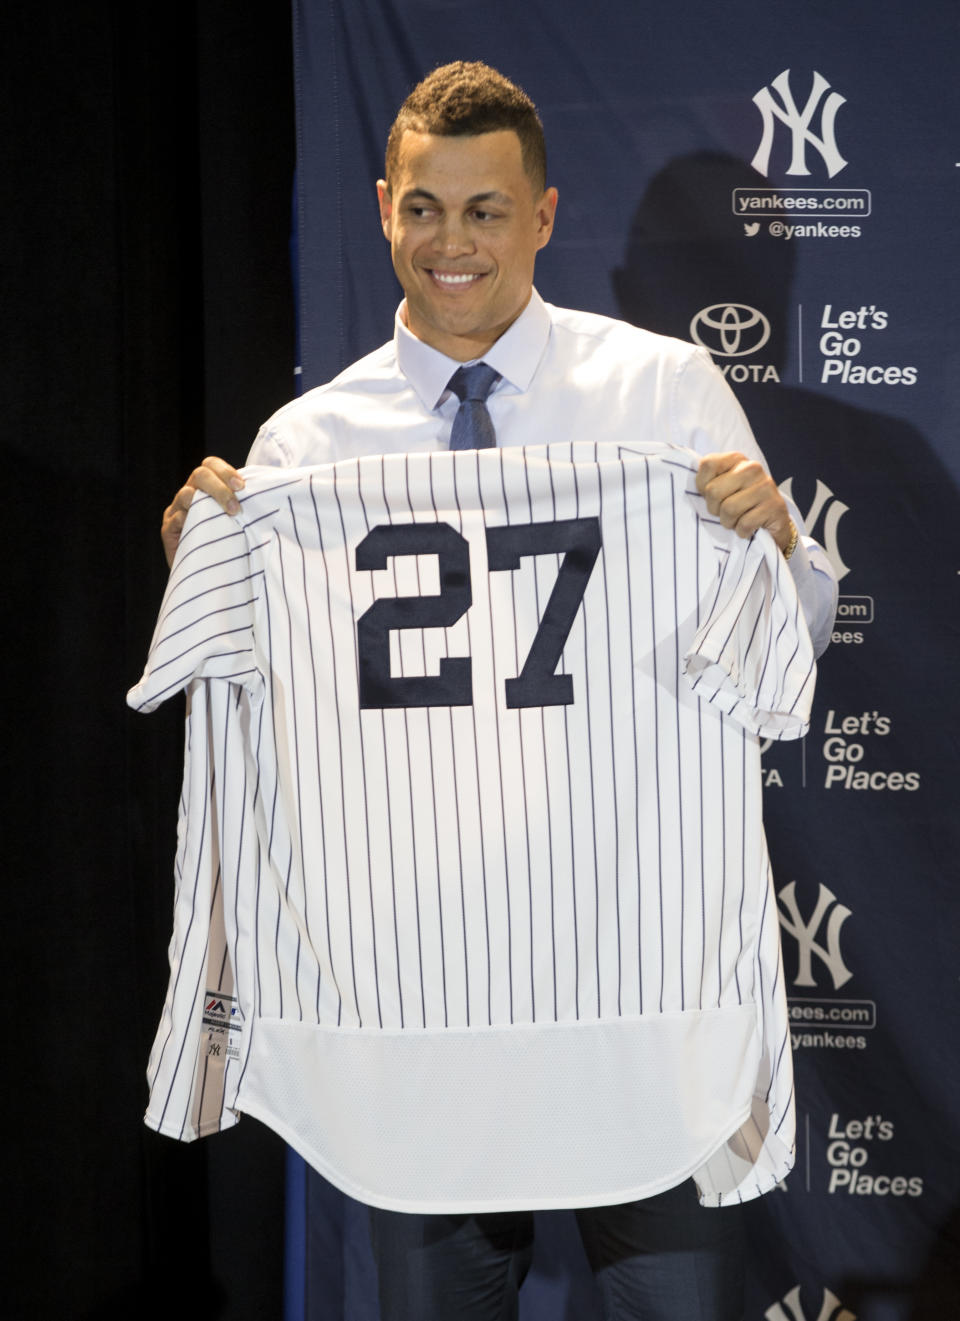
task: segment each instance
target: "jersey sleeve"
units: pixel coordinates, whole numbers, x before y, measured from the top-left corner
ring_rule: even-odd
[[[172,936],[168,947],[169,979],[163,1010],[148,1064],[149,1102],[144,1121],[150,1128],[186,1142],[233,1125],[239,1116],[232,1106],[242,1065],[244,1026],[236,982],[236,923],[224,904],[225,885],[238,872],[238,857],[252,848],[252,813],[248,813],[249,786],[237,728],[244,705],[237,699],[256,700],[262,692],[263,676],[254,651],[254,624],[262,586],[261,558],[271,540],[270,523],[274,502],[258,502],[255,483],[244,499],[239,518],[228,517],[209,497],[197,496],[190,507],[159,614],[143,675],[126,697],[130,707],[147,712],[184,688],[187,694],[183,780],[179,807]]]
[[[230,709],[229,688],[195,681],[188,688],[182,790],[179,805],[172,936],[168,947],[169,978],[163,1009],[147,1066],[149,1101],[144,1120],[149,1128],[182,1141],[190,1141],[236,1124],[239,1115],[224,1103],[239,1052],[236,1043],[243,1028],[236,1018],[234,960],[228,943],[219,828],[221,791],[216,763]]]
[[[706,614],[685,657],[685,673],[694,691],[758,736],[776,740],[799,738],[807,732],[816,674],[813,647],[793,579],[771,536],[761,529],[747,543],[732,534],[724,535],[717,523],[717,545],[720,561],[718,576]]]
[[[692,450],[702,456],[710,452],[735,451],[759,462],[769,473],[769,466],[738,399],[705,349],[697,348],[688,355],[676,375],[671,403],[671,438],[674,443]],[[799,544],[789,563],[817,656],[823,653],[829,643],[836,613],[838,586],[835,572],[825,551],[806,531],[802,515],[790,496],[785,493],[788,511],[800,534]]]
[[[127,694],[128,705],[139,711],[151,711],[195,679],[218,679],[242,685],[254,694],[262,689],[263,677],[254,656],[253,633],[256,606],[263,585],[257,557],[270,533],[227,516],[210,497],[197,497],[190,506],[141,679]]]

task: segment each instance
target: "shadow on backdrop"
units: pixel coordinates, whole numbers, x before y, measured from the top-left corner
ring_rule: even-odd
[[[843,888],[844,902],[859,914],[844,949],[861,995],[873,996],[883,1033],[874,1033],[866,1052],[801,1052],[797,1057],[797,1106],[825,1136],[832,1113],[856,1116],[875,1109],[897,1117],[897,1163],[926,1171],[923,1199],[845,1198],[844,1212],[827,1192],[826,1159],[818,1148],[811,1181],[798,1162],[785,1195],[771,1194],[750,1207],[755,1315],[795,1284],[798,1267],[836,1282],[841,1304],[862,1315],[898,1318],[954,1314],[958,1299],[956,1171],[933,1172],[920,1135],[941,1133],[948,1148],[953,1080],[928,1009],[948,994],[944,969],[952,967],[949,880],[953,869],[948,788],[958,748],[942,714],[949,709],[958,629],[944,606],[956,589],[956,492],[928,437],[905,419],[846,400],[877,400],[877,389],[847,386],[848,397],[782,382],[799,376],[791,334],[795,314],[792,293],[806,250],[760,231],[751,238],[729,204],[734,188],[770,187],[745,161],[712,152],[674,159],[651,180],[633,216],[623,264],[610,274],[621,317],[641,327],[690,341],[696,328],[731,382],[778,482],[791,477],[793,497],[839,571],[842,610],[870,609],[868,622],[839,615],[832,646],[822,661],[802,789],[766,791],[764,812],[777,887],[797,877],[803,912],[812,912],[821,882]],[[819,758],[828,713],[857,713],[877,707],[891,722],[882,747],[883,766],[918,768],[919,792],[850,793]],[[769,322],[769,339],[751,352],[748,339],[751,308]],[[808,295],[811,342],[819,338],[826,291]],[[784,746],[771,751],[764,764],[793,768],[797,752]],[[784,939],[788,993],[795,970],[796,946]],[[723,308],[732,309],[724,343]]]

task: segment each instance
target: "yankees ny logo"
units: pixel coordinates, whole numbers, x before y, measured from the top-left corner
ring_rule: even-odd
[[[813,535],[818,520],[823,515],[823,530],[820,538],[839,582],[851,571],[843,561],[838,546],[838,523],[849,507],[835,496],[828,486],[818,478],[813,501],[803,520],[809,534]],[[792,476],[781,483],[779,488],[785,499],[793,500]]]
[[[809,1321],[800,1301],[800,1289],[797,1285],[785,1295],[782,1301],[783,1307],[779,1302],[766,1310],[764,1314],[766,1321],[788,1321],[787,1312],[792,1321]],[[841,1305],[839,1299],[828,1289],[824,1287],[822,1304],[815,1321],[856,1321],[856,1315]]]
[[[837,112],[847,99],[836,92],[830,92],[823,103],[821,111],[821,135],[817,136],[811,129],[810,125],[821,99],[830,86],[829,82],[814,70],[811,92],[802,111],[798,110],[789,85],[790,70],[786,69],[771,82],[780,97],[780,105],[776,102],[769,87],[762,88],[752,99],[761,112],[763,123],[761,142],[752,163],[755,169],[767,177],[776,119],[788,127],[792,135],[791,161],[786,174],[805,176],[810,173],[806,165],[806,145],[811,145],[818,151],[831,179],[849,163],[840,154],[835,140],[834,127]]]
[[[780,923],[784,931],[796,938],[798,945],[798,967],[794,985],[804,987],[816,987],[812,971],[812,958],[815,954],[831,973],[834,989],[840,989],[853,975],[844,963],[839,943],[840,930],[852,910],[837,902],[834,894],[821,882],[817,902],[809,921],[805,922],[800,913],[795,891],[795,882],[791,882],[778,893]],[[816,937],[827,911],[832,904],[836,904],[827,922],[826,947],[816,941]]]

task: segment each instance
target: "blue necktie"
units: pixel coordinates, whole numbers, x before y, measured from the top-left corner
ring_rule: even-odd
[[[485,363],[480,362],[467,367],[460,367],[449,380],[448,387],[461,401],[453,423],[450,442],[450,450],[464,450],[491,447],[496,444],[495,432],[485,401],[493,386],[500,377],[494,369]]]

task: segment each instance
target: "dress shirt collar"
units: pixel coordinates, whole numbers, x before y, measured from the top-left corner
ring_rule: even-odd
[[[546,347],[551,328],[550,312],[534,289],[527,306],[482,359],[497,371],[506,383],[518,392],[525,391],[529,386]],[[408,330],[402,319],[405,304],[401,303],[395,318],[395,345],[399,367],[426,408],[434,410],[446,392],[449,379],[457,368],[463,365],[421,341]]]

